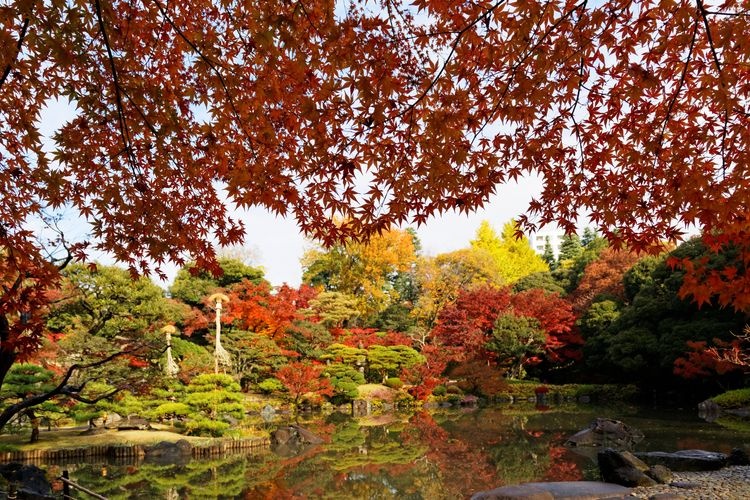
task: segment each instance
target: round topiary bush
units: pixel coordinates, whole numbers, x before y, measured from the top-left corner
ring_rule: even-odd
[[[445,386],[441,385],[438,385],[433,389],[432,394],[439,397],[447,394],[447,390]]]
[[[267,378],[258,384],[258,389],[265,394],[270,394],[276,392],[280,392],[284,390],[284,387],[280,380],[273,378]]]
[[[394,389],[398,389],[402,388],[404,384],[402,380],[400,378],[394,377],[390,377],[392,378],[387,378],[385,381],[385,385],[390,388]]]

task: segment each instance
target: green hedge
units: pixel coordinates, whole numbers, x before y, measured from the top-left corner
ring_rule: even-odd
[[[508,388],[497,396],[501,399],[511,397],[515,400],[520,399],[536,398],[537,390],[543,387],[547,389],[546,395],[548,400],[554,400],[555,398],[578,399],[583,396],[587,396],[593,401],[630,401],[637,395],[638,391],[636,387],[632,385],[594,384],[576,384],[552,385],[531,381],[509,381]]]

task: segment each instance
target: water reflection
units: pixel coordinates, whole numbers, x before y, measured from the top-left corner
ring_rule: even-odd
[[[696,422],[676,422],[677,415],[655,416],[629,409],[557,409],[541,412],[529,407],[508,406],[470,411],[421,412],[407,415],[388,415],[356,419],[337,413],[299,423],[325,439],[325,444],[305,447],[295,456],[281,456],[268,450],[214,460],[192,461],[185,465],[161,465],[145,463],[127,466],[85,464],[68,467],[72,479],[112,499],[139,498],[163,499],[286,498],[333,498],[422,499],[465,498],[474,492],[508,484],[539,480],[551,481],[593,479],[596,473],[595,462],[588,456],[562,446],[567,437],[584,427],[596,416],[604,415],[621,419],[645,432],[647,438],[642,449],[677,449],[689,441],[689,446],[726,452],[737,440],[736,435],[712,424]]]

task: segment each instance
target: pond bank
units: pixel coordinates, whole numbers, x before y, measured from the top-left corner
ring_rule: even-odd
[[[636,498],[651,498],[657,495],[674,495],[668,498],[678,498],[688,500],[698,499],[707,500],[745,499],[750,498],[750,466],[732,466],[714,471],[688,472],[673,472],[674,478],[670,484],[660,485],[649,487],[640,487],[633,489],[631,495]]]
[[[103,459],[125,462],[138,462],[143,460],[147,454],[150,446],[141,444],[112,444],[110,445],[97,445],[73,448],[20,450],[0,452],[0,463],[17,462],[36,464],[53,464],[76,463],[83,461],[92,462]],[[199,458],[218,457],[232,453],[239,453],[268,447],[270,443],[269,438],[259,437],[257,438],[235,439],[225,439],[203,444],[188,445],[191,458]]]

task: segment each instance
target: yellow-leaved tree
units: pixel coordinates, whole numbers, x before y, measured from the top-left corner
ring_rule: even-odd
[[[525,236],[517,237],[515,221],[510,221],[504,225],[501,236],[499,236],[487,221],[482,221],[477,231],[475,239],[470,242],[471,248],[488,252],[492,257],[498,269],[499,274],[505,284],[512,284],[525,276],[538,272],[549,271],[549,267],[544,261],[531,247],[528,240]]]
[[[335,245],[326,250],[319,248],[309,250],[303,255],[302,264],[304,268],[303,281],[314,286],[322,286],[326,291],[343,293],[355,297],[360,318],[366,319],[378,314],[400,299],[398,287],[394,286],[398,274],[410,272],[415,265],[417,260],[413,232],[393,228],[369,239],[367,243],[349,241],[345,244]]]

